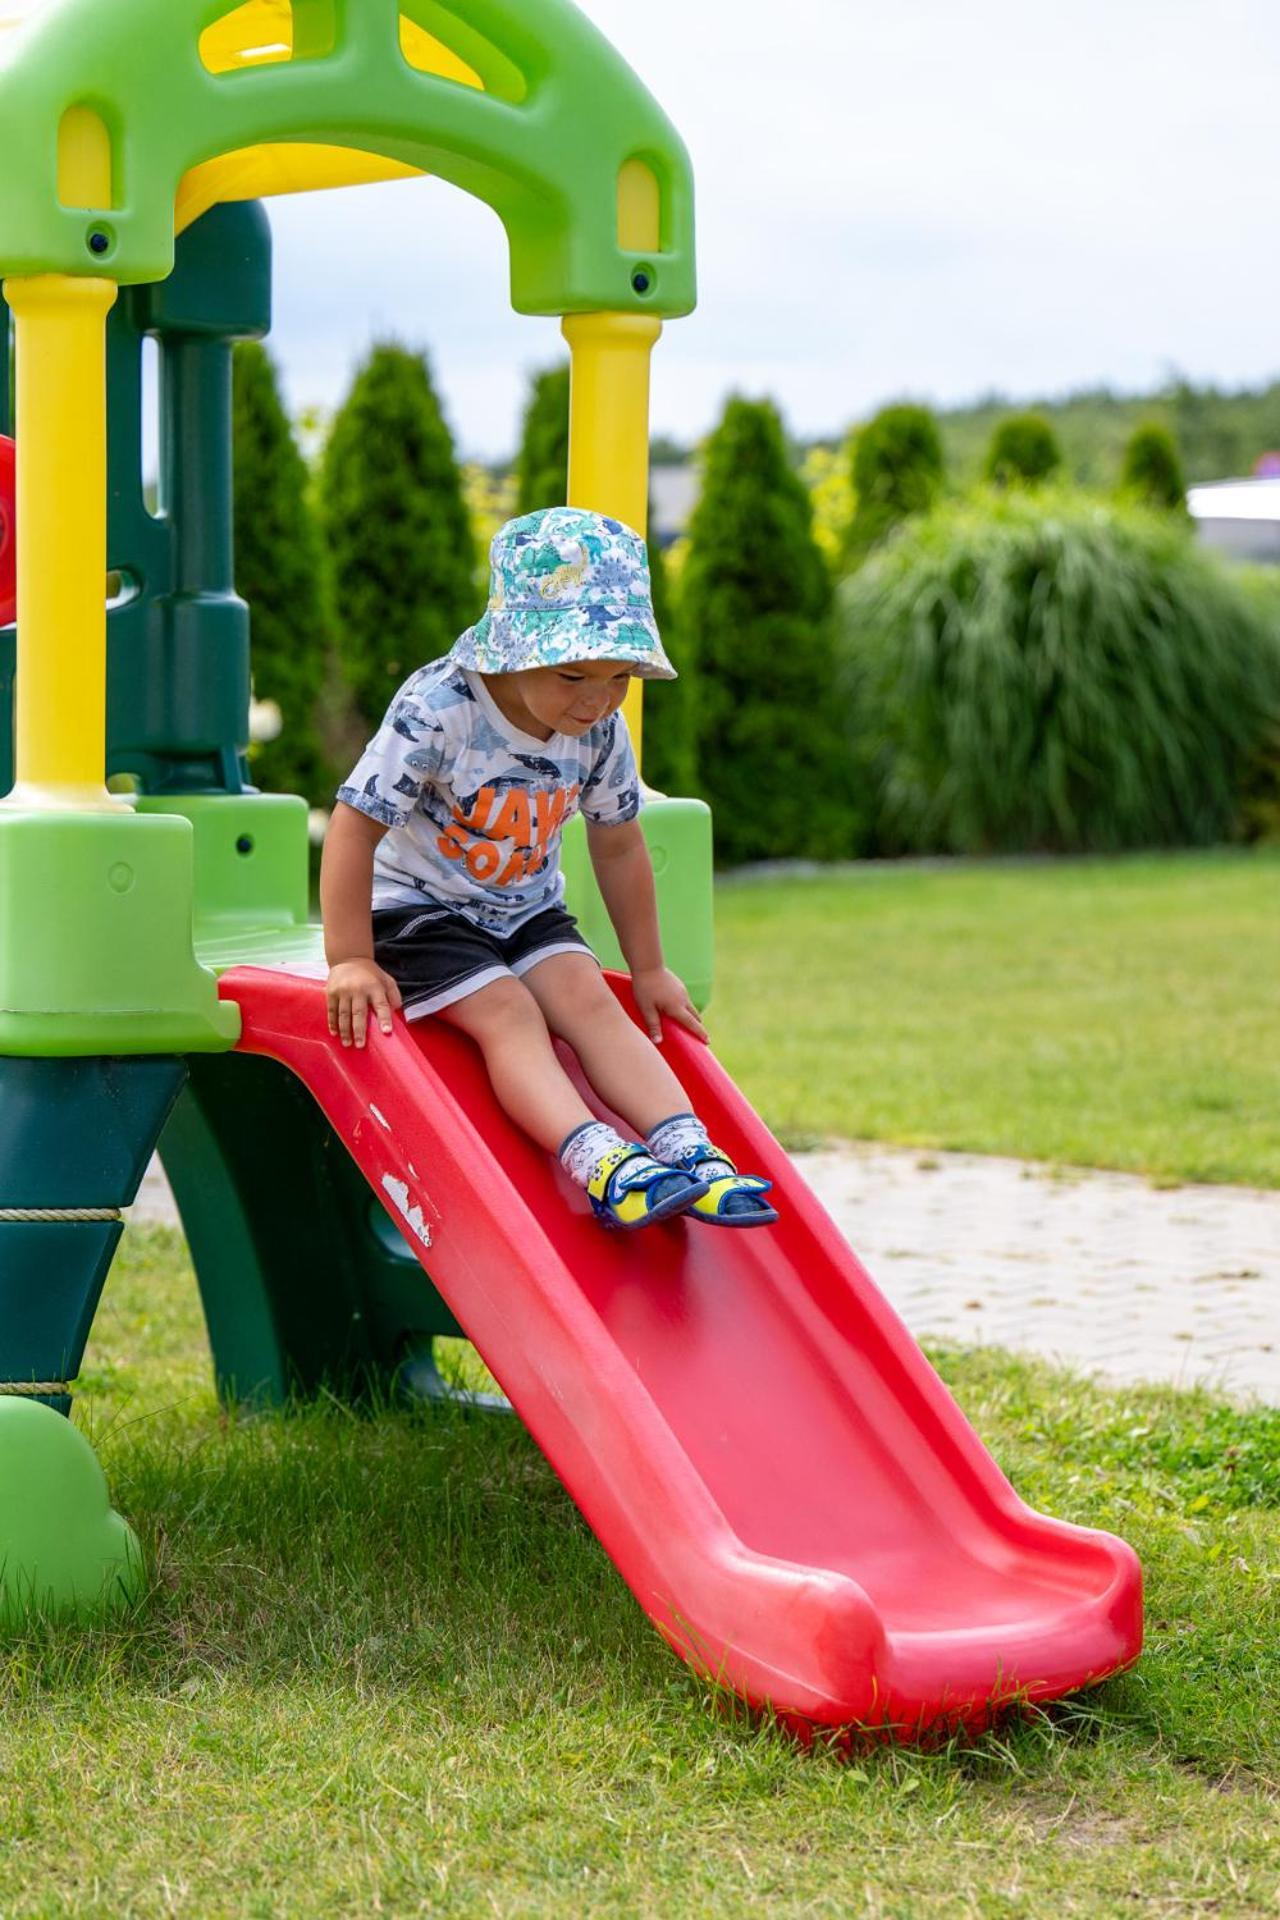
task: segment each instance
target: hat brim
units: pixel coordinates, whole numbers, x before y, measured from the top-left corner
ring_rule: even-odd
[[[463,666],[479,672],[499,673],[593,661],[620,661],[630,665],[639,678],[669,681],[678,677],[665,652],[650,609],[629,609],[620,617],[596,607],[532,608],[488,609],[456,642],[449,656]]]

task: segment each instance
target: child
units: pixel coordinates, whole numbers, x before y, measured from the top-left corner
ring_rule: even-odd
[[[705,1031],[682,983],[663,963],[652,870],[639,822],[640,784],[621,706],[631,676],[673,679],[653,618],[645,543],[620,521],[558,507],[511,521],[493,538],[489,608],[446,656],[411,675],[339,795],[324,849],[321,894],[326,940],[329,1024],[345,1045],[364,1046],[370,1011],[388,1033],[395,1008],[411,1020],[433,1013],[479,1044],[496,1096],[512,1120],[561,1162],[605,1222],[633,1229],[687,1210],[698,1220],[737,1227],[767,1224],[778,1216],[762,1197],[771,1183],[742,1175],[712,1144],[658,1047],[665,1014],[705,1040]],[[627,963],[647,1039],[617,1003],[563,899],[558,849],[564,824],[577,811],[584,813],[593,868]],[[592,1114],[558,1061],[552,1035],[572,1046],[593,1089],[644,1140],[626,1140]]]

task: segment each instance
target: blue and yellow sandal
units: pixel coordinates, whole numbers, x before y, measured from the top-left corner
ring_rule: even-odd
[[[671,1163],[695,1179],[703,1179],[704,1193],[691,1204],[690,1217],[721,1226],[740,1228],[772,1224],[780,1218],[777,1212],[762,1196],[772,1189],[772,1181],[763,1178],[732,1173],[707,1180],[697,1170],[708,1161],[720,1161],[733,1168],[733,1163],[726,1154],[711,1145],[697,1145]]]
[[[586,1188],[594,1213],[604,1224],[632,1231],[674,1216],[694,1206],[707,1192],[707,1184],[691,1173],[659,1163],[637,1142],[613,1149],[602,1158]]]

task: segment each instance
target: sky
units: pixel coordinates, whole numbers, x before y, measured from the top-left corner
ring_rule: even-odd
[[[668,326],[654,358],[653,428],[688,442],[708,431],[729,391],[773,395],[797,436],[833,435],[886,400],[908,396],[948,405],[995,390],[1030,398],[1103,383],[1133,392],[1178,374],[1233,386],[1280,374],[1280,255],[1273,242],[1280,23],[1276,0],[760,0],[584,0],[583,7],[662,103],[691,150],[698,195],[699,311]],[[527,374],[560,354],[557,324],[510,312],[505,235],[490,209],[440,182],[424,180],[272,201],[277,280],[272,341],[292,408],[333,408],[372,341],[390,336],[427,349],[461,451],[501,459],[514,445]]]

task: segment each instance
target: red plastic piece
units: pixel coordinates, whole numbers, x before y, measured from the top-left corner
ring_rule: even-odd
[[[0,626],[11,623],[16,615],[16,548],[15,525],[16,500],[15,445],[12,439],[0,434]]]
[[[1038,1515],[1018,1498],[903,1327],[778,1146],[706,1048],[668,1023],[666,1049],[713,1137],[743,1165],[772,1177],[782,1221],[774,1228],[734,1232],[681,1220],[625,1235],[600,1228],[582,1194],[502,1117],[472,1044],[431,1019],[347,1052],[328,1035],[320,981],[268,969],[238,968],[220,986],[243,1010],[242,1050],[278,1058],[308,1085],[659,1631],[690,1662],[757,1708],[770,1707],[798,1730],[872,1725],[911,1738],[937,1726],[979,1726],[1015,1698],[1047,1700],[1094,1682],[1135,1660],[1141,1648],[1141,1570],[1123,1541]]]

